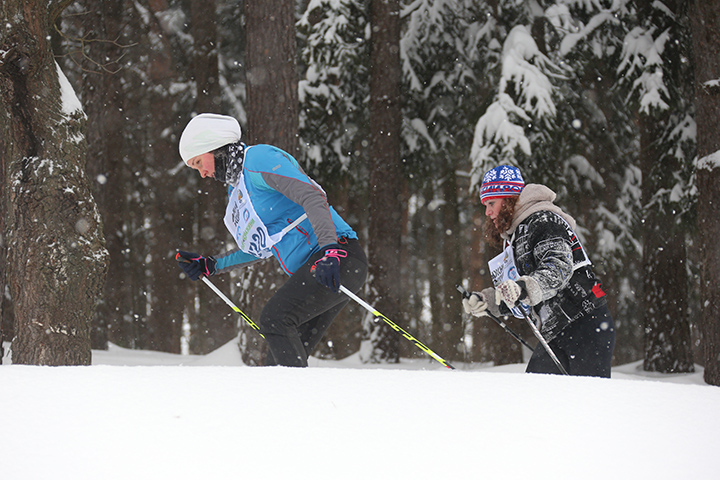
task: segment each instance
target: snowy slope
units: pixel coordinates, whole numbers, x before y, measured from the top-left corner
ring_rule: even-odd
[[[338,362],[314,361],[308,369],[242,367],[234,345],[230,344],[205,357],[186,357],[113,348],[107,352],[95,352],[93,367],[38,367],[7,365],[0,367],[2,430],[0,453],[0,476],[3,480],[88,479],[495,479],[719,479],[714,457],[720,450],[720,389],[702,384],[701,374],[649,377],[630,364],[615,370],[611,380],[522,374],[523,365],[449,370],[429,360],[369,368],[352,358]]]

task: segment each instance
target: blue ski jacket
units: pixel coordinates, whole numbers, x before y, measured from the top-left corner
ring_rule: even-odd
[[[285,273],[291,275],[322,247],[338,242],[340,238],[357,239],[357,234],[328,203],[326,195],[322,188],[305,173],[294,157],[279,148],[269,145],[256,145],[246,148],[243,170],[245,186],[254,209],[268,230],[269,235],[274,235],[306,213],[308,217],[289,232],[277,243],[272,247],[272,253]],[[215,256],[217,262],[217,273],[223,273],[262,260],[238,248]],[[229,196],[235,187],[231,185],[228,191]]]

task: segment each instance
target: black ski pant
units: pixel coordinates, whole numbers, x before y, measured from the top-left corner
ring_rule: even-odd
[[[323,256],[323,252],[317,252],[281,286],[265,306],[261,314],[258,325],[268,344],[270,351],[264,365],[274,365],[306,367],[308,358],[320,341],[334,319],[349,301],[349,297],[342,292],[334,293],[328,288],[318,283],[311,272],[311,268],[317,260]],[[340,274],[342,285],[354,293],[360,290],[366,281],[368,269],[366,255],[357,240],[342,238],[340,244],[347,251],[348,256],[340,259]]]
[[[560,362],[570,375],[603,377],[610,378],[611,372],[611,364],[615,341],[615,332],[614,323],[607,306],[607,304],[596,308],[591,314],[586,315],[571,323],[558,334],[558,336],[548,343]],[[543,346],[538,344],[526,368],[526,372],[531,373],[562,374]]]

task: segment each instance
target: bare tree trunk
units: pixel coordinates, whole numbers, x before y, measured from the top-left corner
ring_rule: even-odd
[[[247,72],[248,124],[245,136],[250,144],[267,143],[278,147],[296,156],[299,150],[298,133],[299,114],[298,83],[296,68],[297,51],[295,29],[295,2],[288,0],[265,0],[261,2],[248,0],[245,5],[247,32]]]
[[[371,300],[376,308],[391,319],[401,318],[401,282],[399,277],[401,272],[402,194],[402,165],[400,155],[401,112],[400,95],[401,69],[399,47],[400,31],[399,2],[395,0],[371,0],[371,7],[370,112],[370,148],[369,155],[370,187],[368,259],[371,288]],[[397,362],[399,358],[398,344],[400,336],[384,324],[369,325],[373,351],[367,360],[376,361]]]
[[[441,247],[442,243],[440,230],[442,221],[439,214],[438,209],[427,208],[427,213],[426,240],[427,248],[425,254],[425,258],[428,265],[427,278],[429,285],[430,318],[432,323],[430,329],[433,336],[443,314],[443,294],[442,281],[437,281],[438,277],[442,275],[439,271],[442,265]],[[430,204],[434,203],[438,201],[435,182],[429,181],[425,190],[425,197]]]
[[[129,232],[126,223],[129,210],[128,189],[133,178],[125,161],[127,151],[124,138],[127,124],[126,119],[122,66],[119,62],[127,49],[117,42],[109,41],[121,39],[121,28],[125,18],[123,0],[109,0],[98,3],[92,0],[82,0],[77,3],[85,15],[78,16],[77,37],[88,35],[84,58],[93,60],[82,63],[81,89],[89,121],[87,130],[88,146],[88,160],[87,170],[93,186],[93,191],[104,221],[104,232],[109,253],[108,273],[103,296],[96,313],[92,335],[94,349],[107,349],[108,340],[124,346],[130,346],[132,342],[130,329],[126,328],[128,313],[132,311],[131,283],[126,280],[129,276],[127,258]]]
[[[3,3],[0,19],[6,27],[0,40],[0,50],[5,52],[0,68],[0,147],[3,168],[5,220],[3,235],[7,243],[7,279],[14,302],[16,339],[13,343],[13,363],[47,365],[86,365],[91,363],[90,324],[106,273],[106,256],[101,221],[84,172],[87,150],[84,131],[86,117],[66,78],[55,63],[48,40],[51,26],[55,18],[69,2],[49,2],[38,0],[8,0]]]
[[[704,379],[709,384],[720,386],[720,241],[720,219],[717,208],[720,203],[720,85],[718,81],[720,77],[720,3],[695,0],[690,2],[690,13],[695,63],[695,95],[698,153],[699,159],[697,173],[698,199],[698,224],[700,232],[701,272],[701,315],[700,326],[704,355]]]
[[[7,251],[4,234],[6,226],[5,215],[0,215],[0,366],[3,362],[4,352],[4,344],[6,337],[11,340],[14,320],[14,316],[11,311],[11,302],[6,297],[6,261]],[[6,212],[7,208],[5,204],[5,186],[6,182],[5,177],[5,163],[4,156],[0,166],[0,211]],[[0,151],[5,152],[5,147],[0,138]]]
[[[6,294],[9,290],[6,281],[6,273],[7,269],[6,264],[7,250],[4,233],[6,224],[5,215],[0,215],[0,365],[2,365],[4,354],[3,342],[7,341],[11,341],[14,335],[14,315],[12,301]],[[8,211],[5,205],[5,163],[3,160],[0,172],[0,211],[4,212]],[[1,146],[2,139],[0,139]]]
[[[216,2],[212,0],[191,2],[191,31],[194,42],[194,52],[192,71],[196,88],[196,99],[195,111],[199,112],[222,113],[220,103],[220,94]],[[196,354],[206,354],[228,342],[237,335],[237,317],[217,295],[204,285],[198,285],[199,311],[196,320],[191,327],[190,352]],[[206,215],[205,212],[223,212],[227,203],[227,195],[224,188],[220,188],[217,182],[201,181],[196,222],[199,236],[194,243],[201,252],[220,252],[225,249],[228,236],[222,214]],[[213,281],[222,291],[229,292],[229,275],[214,277]]]
[[[248,144],[264,143],[274,145],[297,157],[299,150],[298,134],[299,128],[298,82],[296,68],[297,51],[295,29],[295,2],[290,0],[267,0],[261,1],[245,0],[247,58],[247,127],[244,132],[245,140]],[[253,318],[258,318],[262,308],[274,292],[275,285],[285,282],[286,276],[273,260],[254,265],[243,273],[247,284],[252,285],[250,292],[245,292],[243,304],[248,306],[247,313]],[[257,335],[249,332],[247,327],[243,325],[243,334],[247,336],[243,358],[246,363],[258,364],[263,352],[253,351],[253,345],[266,349],[265,343],[258,343]]]
[[[441,253],[442,265],[437,272],[442,291],[441,316],[433,319],[433,346],[447,358],[457,360],[462,358],[461,340],[464,336],[463,328],[461,296],[455,287],[462,282],[461,247],[458,194],[458,188],[456,176],[456,166],[452,154],[444,159],[440,189],[442,197],[442,202],[439,208],[441,219]]]
[[[183,80],[179,71],[178,60],[179,52],[173,49],[171,42],[173,32],[165,29],[161,20],[170,8],[166,0],[147,2],[151,15],[142,25],[142,36],[150,40],[137,46],[138,55],[147,60],[143,64],[149,88],[138,102],[141,108],[144,131],[147,136],[145,152],[141,157],[149,183],[149,193],[141,210],[146,217],[149,228],[143,230],[143,235],[147,240],[147,247],[151,261],[142,278],[146,278],[149,309],[147,316],[145,348],[158,351],[180,353],[184,311],[185,307],[194,303],[189,282],[180,280],[178,267],[174,259],[175,250],[188,244],[191,239],[191,231],[177,227],[188,222],[183,218],[194,206],[196,199],[179,193],[178,182],[169,176],[168,170],[180,161],[175,138],[162,133],[170,128],[178,132],[182,124],[175,113],[175,105],[180,102],[178,96],[172,92],[172,85]]]
[[[642,199],[645,211],[643,254],[644,288],[643,292],[645,344],[644,370],[665,373],[693,372],[694,368],[688,316],[687,259],[684,228],[678,223],[677,214],[669,209],[663,202],[653,201],[658,191],[662,189],[670,190],[675,182],[673,174],[680,166],[670,158],[663,159],[657,143],[666,122],[664,118],[641,115],[641,144],[640,161],[643,174]]]

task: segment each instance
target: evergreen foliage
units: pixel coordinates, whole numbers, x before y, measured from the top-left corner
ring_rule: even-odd
[[[477,189],[482,173],[501,162],[520,166],[527,182],[544,183],[558,193],[558,203],[579,221],[579,233],[607,289],[618,328],[617,362],[631,361],[644,356],[643,254],[649,228],[645,218],[673,218],[684,249],[695,241],[695,127],[692,88],[694,60],[690,52],[688,16],[682,5],[624,0],[492,0],[407,0],[401,4],[402,119],[401,142],[404,182],[398,189],[403,202],[402,298],[396,299],[405,317],[392,319],[450,360],[495,361],[467,353],[485,341],[477,324],[464,322],[453,284],[467,278],[487,283],[484,272],[470,270],[465,256],[487,254],[466,248],[477,229]],[[195,197],[202,186],[162,144],[175,145],[183,125],[196,111],[195,45],[189,2],[170,0],[164,7],[154,2],[119,0],[105,3],[103,32],[113,43],[92,43],[95,2],[78,1],[65,11],[58,51],[61,65],[87,106],[90,126],[104,125],[92,134],[89,152],[100,160],[89,169],[111,179],[93,186],[101,211],[112,230],[106,233],[112,261],[104,309],[109,340],[131,347],[144,347],[173,324],[186,326],[172,331],[178,343],[191,335],[212,335],[198,317],[204,315],[196,291],[186,285],[170,291],[153,287],[155,270],[134,265],[138,261],[163,262],[165,251],[182,245],[165,245],[153,228],[182,228],[176,239],[184,244],[208,240]],[[332,202],[368,243],[368,173],[369,132],[370,0],[305,0],[297,2],[300,162],[327,191]],[[219,109],[246,124],[244,3],[216,0]],[[349,306],[330,331],[318,355],[339,358],[359,350],[362,312]],[[242,306],[253,289],[274,288],[262,274],[249,277],[239,273],[228,288]],[[153,324],[176,298],[182,298],[183,316]],[[691,258],[678,282],[688,282],[696,268]],[[648,125],[658,134],[651,143],[641,141]],[[688,309],[698,311],[697,294],[690,288]],[[213,342],[188,342],[183,347],[191,352]],[[644,161],[648,146],[657,154],[652,162]],[[220,234],[209,241],[219,247],[226,239]],[[164,209],[165,202],[175,202],[174,214]],[[248,341],[242,348],[259,348]],[[402,355],[415,355],[410,347]]]

